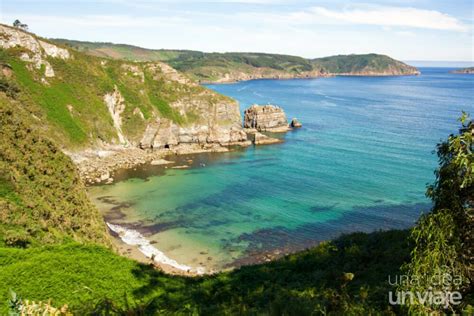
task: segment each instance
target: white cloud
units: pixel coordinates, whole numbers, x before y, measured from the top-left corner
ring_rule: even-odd
[[[413,37],[417,35],[413,32],[409,31],[396,31],[395,34],[402,36]]]
[[[320,16],[337,20],[349,23],[358,24],[386,26],[398,26],[430,29],[458,31],[464,32],[470,29],[457,19],[449,15],[433,10],[426,10],[407,7],[382,7],[347,9],[339,11],[327,9],[323,7],[312,7],[306,14],[312,17],[316,18]]]
[[[339,54],[376,52],[386,54],[398,59],[415,60],[472,60],[472,27],[449,15],[436,11],[399,7],[358,5],[339,9],[320,6],[290,10],[272,7],[266,10],[249,7],[239,10],[213,10],[162,6],[158,6],[159,10],[129,10],[128,7],[109,11],[87,10],[80,13],[47,11],[43,13],[25,10],[17,13],[0,10],[0,19],[9,24],[16,18],[27,23],[32,31],[42,36],[133,44],[139,46],[151,48],[176,48],[209,51],[253,51],[282,53],[302,56],[311,58]],[[234,0],[242,2],[271,2],[268,0]],[[136,0],[145,5],[146,0]],[[125,1],[123,0],[99,0],[103,1]],[[214,0],[202,0],[209,2]]]

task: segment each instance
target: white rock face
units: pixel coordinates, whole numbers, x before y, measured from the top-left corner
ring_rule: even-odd
[[[0,46],[5,49],[12,48],[17,46],[26,48],[35,54],[40,54],[42,53],[40,45],[38,41],[31,35],[21,30],[14,28],[8,27],[0,24],[0,32],[2,36],[0,36]]]
[[[70,57],[69,51],[65,49],[58,47],[57,46],[40,40],[39,43],[42,48],[43,48],[46,55],[50,56],[54,58],[60,58],[64,60],[69,59]]]
[[[157,118],[155,122],[148,124],[148,125],[140,143],[141,149],[155,149],[172,148],[179,144],[199,144],[203,145],[210,144],[216,144],[224,146],[235,145],[248,145],[246,133],[239,127],[231,127],[214,126],[210,127],[206,125],[194,125],[181,127],[167,119],[161,118]]]
[[[36,39],[36,37],[19,29],[0,25],[0,47],[6,49],[19,46],[27,49],[32,53],[24,53],[19,57],[25,61],[33,64],[37,69],[41,69],[43,65],[45,68],[44,77],[54,77],[55,75],[54,71],[50,63],[45,58],[48,56],[55,58],[68,59],[71,57],[69,51],[52,44]]]
[[[129,143],[123,134],[121,126],[122,126],[122,120],[121,115],[125,109],[125,104],[124,99],[116,87],[115,88],[113,93],[109,93],[104,96],[104,102],[105,102],[113,120],[114,126],[117,132],[118,138],[119,138],[119,142],[123,144]]]

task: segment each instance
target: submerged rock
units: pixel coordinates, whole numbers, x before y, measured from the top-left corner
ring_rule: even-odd
[[[281,140],[276,138],[270,137],[259,132],[255,129],[246,129],[247,134],[249,139],[253,144],[258,145],[272,144],[281,142]]]
[[[297,118],[293,118],[290,124],[290,127],[294,128],[298,128],[302,127],[302,125],[298,120]]]
[[[282,108],[274,105],[253,105],[244,111],[244,128],[253,128],[260,132],[264,131],[271,132],[285,132],[289,130],[287,118]]]
[[[169,161],[164,159],[155,159],[150,162],[151,165],[163,165],[175,163],[173,161]]]
[[[257,132],[254,137],[254,144],[257,145],[272,144],[281,142],[281,140],[279,139],[270,137],[261,133]]]

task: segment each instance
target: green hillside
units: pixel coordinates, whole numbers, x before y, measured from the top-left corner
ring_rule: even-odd
[[[120,59],[144,61],[165,61],[176,69],[187,74],[194,79],[205,82],[220,82],[264,78],[316,77],[331,74],[375,75],[412,75],[418,73],[417,69],[384,55],[373,54],[357,55],[343,55],[314,59],[306,59],[301,57],[275,54],[253,53],[210,53],[182,50],[152,50],[129,45],[106,43],[98,43],[58,39],[52,40],[88,54],[116,59]]]
[[[363,55],[341,55],[322,58],[313,59],[312,62],[324,69],[328,72],[336,74],[402,74],[407,71],[411,71],[415,72],[416,68],[408,66],[402,62],[396,60],[384,55],[372,54],[367,54]]]
[[[71,50],[69,59],[56,58],[39,53],[32,54],[28,48],[18,46],[6,49],[0,48],[0,68],[5,69],[0,74],[0,82],[18,88],[18,98],[29,112],[34,113],[38,118],[43,129],[48,129],[53,139],[66,148],[82,148],[93,146],[97,139],[109,143],[118,143],[117,131],[111,116],[104,102],[104,97],[116,91],[123,97],[125,106],[121,115],[121,128],[126,138],[131,142],[136,144],[142,136],[148,124],[158,117],[166,118],[181,126],[202,122],[208,124],[207,111],[220,102],[235,104],[235,101],[206,89],[186,79],[167,66],[160,63],[134,62],[99,58]],[[29,54],[31,58],[40,58],[41,66],[37,67],[29,61],[24,61],[23,54]],[[195,101],[182,110],[179,106],[191,98]],[[47,62],[54,72],[54,76],[46,76]],[[33,39],[43,40],[31,34]]]

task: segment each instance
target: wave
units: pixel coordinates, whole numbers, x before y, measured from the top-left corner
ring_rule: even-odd
[[[153,257],[155,262],[157,262],[168,265],[180,270],[188,272],[194,272],[198,274],[205,274],[205,268],[201,267],[194,268],[186,265],[180,264],[176,261],[168,257],[162,252],[152,245],[142,234],[137,231],[123,227],[119,225],[108,223],[106,223],[109,228],[114,232],[118,234],[122,241],[128,245],[138,246],[139,251],[143,253],[146,257],[151,258]]]

